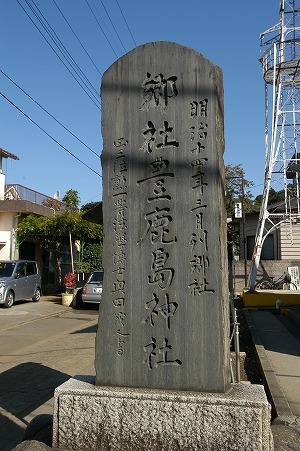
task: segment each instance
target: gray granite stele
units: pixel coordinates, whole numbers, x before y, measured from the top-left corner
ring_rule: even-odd
[[[71,379],[55,390],[55,397],[53,447],[64,449],[74,449],[82,451],[175,451],[179,450],[224,451],[264,451],[273,450],[273,441],[270,431],[270,406],[266,398],[263,386],[237,384],[227,393],[206,393],[163,390],[108,387],[95,386],[93,378],[87,377],[80,379]]]
[[[104,148],[102,156],[104,241],[103,248],[104,280],[96,341],[96,380],[72,379],[55,390],[53,446],[63,449],[110,451],[148,451],[205,450],[272,451],[273,445],[270,429],[270,408],[263,387],[256,385],[230,385],[229,303],[224,176],[223,86],[221,70],[202,55],[189,48],[169,42],[153,42],[136,48],[115,62],[105,73],[102,80],[102,129]]]
[[[229,354],[229,314],[226,236],[227,232],[224,181],[223,87],[221,70],[198,52],[184,46],[168,42],[154,42],[138,47],[115,62],[103,75],[101,89],[103,150],[102,157],[103,191],[103,226],[104,230],[103,251],[104,278],[102,298],[99,311],[99,325],[96,340],[96,384],[135,387],[224,392],[228,390],[230,383]]]

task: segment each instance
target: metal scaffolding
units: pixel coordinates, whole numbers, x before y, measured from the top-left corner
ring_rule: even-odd
[[[263,244],[266,237],[277,228],[286,223],[290,223],[291,229],[291,239],[293,225],[300,220],[299,186],[300,168],[300,0],[279,0],[279,23],[262,33],[260,37],[262,49],[268,47],[263,52],[260,60],[262,64],[265,89],[265,176],[263,195],[256,235],[249,282],[250,290],[254,289]],[[268,211],[268,203],[270,187],[277,191],[284,189],[285,195],[285,207],[283,212]]]

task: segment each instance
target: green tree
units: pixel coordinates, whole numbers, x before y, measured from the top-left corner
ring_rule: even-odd
[[[275,204],[279,202],[283,202],[285,199],[285,190],[276,191],[271,187],[269,192],[268,205],[270,205]],[[262,202],[263,195],[261,194],[257,196],[256,197],[254,201],[254,206],[257,211],[260,207]],[[287,195],[291,197],[295,197],[295,194],[294,189],[292,184],[288,184],[287,187]]]
[[[19,242],[29,238],[40,245],[42,249],[46,250],[50,249],[54,251],[54,259],[53,263],[57,270],[59,283],[61,283],[61,269],[60,265],[61,253],[61,247],[63,244],[68,245],[69,243],[70,233],[72,238],[72,242],[79,241],[82,243],[87,243],[91,242],[98,243],[102,243],[102,226],[83,220],[79,212],[73,214],[70,210],[58,213],[52,217],[42,217],[34,215],[28,215],[19,225],[17,230]]]
[[[102,243],[101,243],[92,242],[85,244],[83,248],[83,256],[82,261],[80,265],[82,272],[91,272],[95,270],[103,268],[102,267]]]
[[[234,213],[234,204],[239,202],[244,204],[245,212],[250,212],[254,210],[253,199],[251,192],[248,188],[253,186],[253,182],[246,179],[245,177],[244,170],[241,164],[233,165],[229,164],[225,166],[226,198],[226,208],[228,217],[233,217]]]
[[[84,213],[92,209],[97,206],[100,202],[90,202],[88,203],[87,203],[81,206],[80,210],[83,214]]]
[[[238,203],[242,203],[245,213],[248,212],[253,211],[254,207],[253,205],[252,194],[248,188],[253,186],[253,182],[246,179],[245,176],[244,170],[241,164],[234,165],[230,164],[225,166],[225,176],[226,190],[225,199],[226,203],[227,217],[234,218],[235,204]],[[233,222],[228,224],[227,229],[227,234],[228,250],[230,253],[229,258],[231,258],[231,251],[239,252],[240,236],[240,227],[235,223]]]
[[[77,190],[69,189],[65,194],[62,200],[66,205],[68,211],[69,211],[73,213],[78,212],[79,208],[80,198]]]

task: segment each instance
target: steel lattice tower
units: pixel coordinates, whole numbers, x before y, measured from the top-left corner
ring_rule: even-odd
[[[290,222],[291,226],[300,219],[299,187],[300,171],[300,0],[279,0],[279,23],[262,33],[260,37],[263,51],[261,59],[265,84],[265,176],[263,196],[258,225],[256,233],[255,244],[252,261],[252,268],[250,276],[250,289],[254,289],[257,270],[259,265],[262,248],[265,239],[268,234],[285,223]],[[285,211],[279,213],[268,211],[269,192],[271,187],[276,191],[285,189]],[[287,186],[292,183],[293,189]]]

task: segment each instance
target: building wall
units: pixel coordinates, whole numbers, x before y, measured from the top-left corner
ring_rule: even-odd
[[[264,279],[272,277],[276,280],[286,272],[288,267],[298,266],[300,271],[300,257],[296,260],[261,260],[259,266],[256,279],[256,283]],[[244,261],[232,261],[233,269],[233,286],[234,292],[237,296],[242,292],[245,287],[245,266]],[[251,263],[252,263],[249,259],[247,262],[247,279],[248,281],[251,270]]]
[[[300,260],[300,224],[283,224],[279,230],[278,229],[279,239],[281,243],[279,258],[285,260]]]
[[[0,260],[8,260],[12,258],[12,254],[14,245],[13,232],[12,234],[13,229],[14,213],[10,212],[1,212],[0,215]]]
[[[246,245],[247,247],[247,237],[255,237],[256,233],[257,226],[258,220],[258,216],[246,216],[245,229]],[[277,230],[272,231],[269,236],[273,236],[274,244],[274,259],[279,259],[279,247],[278,245],[279,241],[277,237]],[[241,221],[240,223],[240,257],[241,259],[245,258],[244,246],[243,231],[243,226]],[[265,227],[268,231],[271,227],[271,222],[266,221]],[[248,254],[248,258],[250,257]],[[249,248],[248,251],[249,254]],[[251,255],[252,258],[252,252]]]

